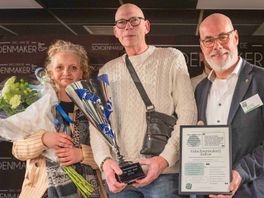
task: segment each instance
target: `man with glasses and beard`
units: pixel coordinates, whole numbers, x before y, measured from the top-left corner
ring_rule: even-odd
[[[237,30],[235,30],[230,19],[225,15],[216,13],[205,18],[200,25],[199,29],[200,37],[200,46],[206,60],[212,68],[212,70],[208,77],[199,83],[196,89],[195,94],[198,110],[198,123],[202,123],[206,125],[230,125],[232,133],[232,181],[230,187],[231,195],[210,195],[210,197],[217,197],[226,198],[230,197],[245,198],[257,198],[263,197],[264,181],[263,167],[264,153],[262,144],[264,137],[264,109],[263,105],[264,97],[264,69],[251,64],[238,56],[238,48],[239,38]]]
[[[197,113],[193,91],[185,60],[183,55],[179,50],[171,48],[158,48],[146,44],[145,37],[150,31],[150,22],[145,18],[141,9],[133,4],[124,4],[118,8],[115,16],[114,35],[120,42],[127,53],[105,64],[99,72],[101,74],[108,74],[110,86],[110,92],[113,105],[113,112],[111,116],[111,123],[117,137],[117,141],[121,152],[127,161],[138,162],[148,170],[145,178],[137,180],[131,186],[118,182],[115,177],[115,173],[119,175],[122,173],[120,168],[117,163],[115,157],[111,155],[109,146],[96,131],[91,134],[91,143],[96,162],[101,168],[105,176],[108,188],[109,196],[117,198],[136,198],[151,197],[178,198],[178,175],[179,165],[178,161],[179,157],[179,125],[184,124],[196,124],[196,119]],[[168,115],[177,114],[178,119],[171,136],[168,141],[163,151],[158,156],[148,156],[140,154],[147,126],[146,119],[146,107],[132,79],[126,66],[125,59],[127,54],[147,94],[151,101],[155,106],[155,110],[164,113]]]

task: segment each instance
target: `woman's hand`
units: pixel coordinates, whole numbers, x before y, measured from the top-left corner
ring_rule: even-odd
[[[65,134],[56,132],[45,132],[42,137],[42,140],[43,144],[49,148],[51,148],[55,149],[63,147],[64,148],[71,148],[73,147],[72,138],[69,136]]]
[[[80,148],[70,147],[72,148],[64,148],[58,147],[60,148],[56,148],[55,152],[59,162],[60,162],[60,164],[64,166],[68,166],[82,161],[83,160],[83,156],[82,151]]]

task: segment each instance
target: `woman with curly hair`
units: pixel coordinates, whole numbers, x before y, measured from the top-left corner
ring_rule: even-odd
[[[55,124],[56,132],[52,131],[38,131],[23,140],[14,141],[12,151],[14,156],[18,159],[27,161],[26,171],[21,193],[19,197],[33,197],[37,198],[48,197],[62,197],[67,198],[74,197],[74,198],[82,196],[74,184],[63,170],[61,166],[68,166],[73,165],[76,171],[84,177],[94,187],[94,191],[91,196],[95,198],[107,196],[103,189],[99,170],[94,160],[90,145],[89,130],[89,123],[84,115],[74,104],[65,92],[65,88],[70,84],[76,81],[89,78],[90,71],[89,70],[87,53],[82,46],[61,40],[58,40],[49,47],[46,65],[47,80],[52,84],[56,92],[58,99],[60,108],[59,112],[54,106],[51,110],[56,121]],[[57,159],[57,163],[46,158],[41,155],[48,149],[54,149]],[[70,124],[69,120],[74,120]]]

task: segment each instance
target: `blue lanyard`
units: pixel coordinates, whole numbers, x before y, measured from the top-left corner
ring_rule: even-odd
[[[65,120],[69,123],[74,123],[74,121],[67,115],[63,109],[60,104],[57,104],[55,105],[56,109]]]

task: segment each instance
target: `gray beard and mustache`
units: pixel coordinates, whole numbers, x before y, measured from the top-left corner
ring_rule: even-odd
[[[213,52],[207,57],[207,61],[211,67],[215,72],[221,73],[225,71],[231,67],[236,63],[237,59],[237,53],[226,50],[218,50]],[[214,55],[218,56],[219,55],[224,55],[222,54],[226,54],[227,58],[226,59],[222,61],[217,63],[213,60],[212,56]]]

